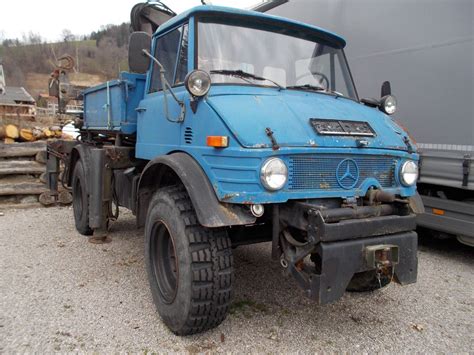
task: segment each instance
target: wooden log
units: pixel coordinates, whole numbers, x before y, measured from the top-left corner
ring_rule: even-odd
[[[0,139],[4,139],[6,137],[5,132],[5,128],[4,126],[0,126]]]
[[[52,132],[49,128],[45,128],[44,130],[43,128],[43,134],[46,139],[53,138],[55,136],[53,130]]]
[[[35,161],[36,161],[42,164],[46,164],[47,158],[47,154],[46,150],[41,150],[43,151],[39,151],[35,156]]]
[[[44,184],[47,184],[47,173],[46,172],[42,173],[39,177],[39,181]]]
[[[58,193],[58,201],[60,204],[67,205],[71,204],[73,199],[72,196],[72,195],[69,191],[65,190],[62,191]]]
[[[53,131],[54,137],[59,138],[61,138],[62,134],[62,131],[60,126],[51,126],[49,129],[52,133]]]
[[[22,128],[24,129],[20,129],[19,136],[19,140],[25,142],[31,142],[35,140],[35,138],[32,130],[27,128]]]
[[[46,151],[46,141],[38,141],[40,142],[24,143],[19,143],[12,145],[5,146],[0,144],[0,158],[25,157],[34,156],[40,151]]]
[[[35,129],[34,127],[32,131],[34,138],[35,136],[35,140],[39,140],[43,138],[43,133],[42,129],[41,129],[37,127],[35,127]]]
[[[45,170],[45,165],[39,163],[35,161],[15,160],[4,160],[0,162],[0,175],[23,174],[42,174]]]
[[[0,196],[15,195],[39,195],[48,190],[46,186],[42,183],[28,182],[21,182],[17,183],[0,184]]]
[[[19,138],[19,130],[17,126],[12,124],[8,124],[8,125],[3,126],[1,131],[0,132],[0,138],[9,138],[14,139],[14,140]]]
[[[38,199],[41,204],[45,206],[53,205],[56,202],[54,197],[50,191],[46,191],[41,194],[40,194]]]
[[[3,141],[4,144],[11,144],[15,143],[15,140],[11,138],[4,138]],[[0,148],[1,150],[1,146]]]

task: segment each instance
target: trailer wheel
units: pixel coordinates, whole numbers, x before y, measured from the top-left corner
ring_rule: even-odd
[[[145,260],[152,296],[157,309],[164,323],[177,335],[188,335],[204,331],[216,327],[226,318],[230,304],[233,275],[233,259],[230,240],[225,229],[209,229],[200,225],[187,192],[183,186],[173,186],[160,189],[155,193],[149,205],[145,228]]]
[[[81,235],[89,236],[93,234],[93,230],[89,227],[89,215],[88,194],[83,164],[80,159],[76,164],[74,169],[72,181],[73,203],[73,209],[76,229]]]

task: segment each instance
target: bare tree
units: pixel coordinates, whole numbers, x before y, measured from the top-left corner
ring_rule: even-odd
[[[76,37],[72,32],[71,30],[67,29],[63,29],[61,35],[61,39],[62,37],[63,42],[70,42],[75,40],[76,38]]]

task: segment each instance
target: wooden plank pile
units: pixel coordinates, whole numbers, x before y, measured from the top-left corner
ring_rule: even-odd
[[[40,203],[44,205],[50,205],[55,204],[55,200],[49,191],[46,185],[46,140],[27,143],[0,144],[0,205],[28,205]],[[57,201],[62,204],[70,204],[72,200],[71,194],[66,190],[62,188]]]
[[[6,124],[4,125],[0,125],[0,142],[7,144],[11,144],[15,142],[32,142],[36,141],[41,140],[64,137],[62,132],[61,127],[57,126],[46,127],[39,127],[27,128],[29,127],[20,128],[14,124]]]

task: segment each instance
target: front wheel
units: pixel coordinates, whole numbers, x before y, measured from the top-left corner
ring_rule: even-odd
[[[230,304],[233,275],[233,260],[230,240],[225,229],[209,229],[200,225],[186,190],[183,186],[173,186],[159,189],[152,198],[148,211],[145,229],[145,261],[153,299],[159,313],[164,323],[177,335],[188,335],[201,332],[216,327],[226,318]]]

